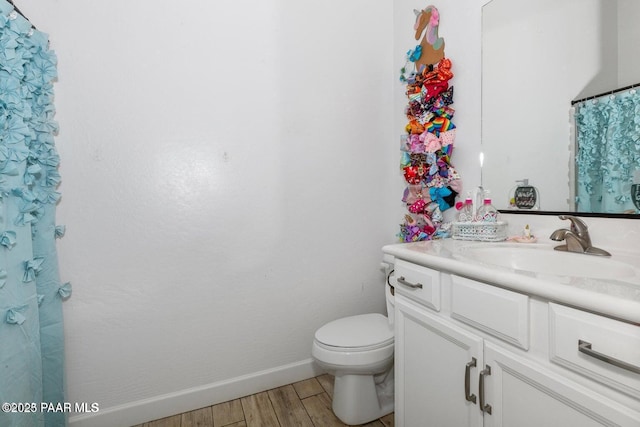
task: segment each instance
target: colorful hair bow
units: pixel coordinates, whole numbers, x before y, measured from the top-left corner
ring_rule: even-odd
[[[436,170],[434,168],[437,162],[437,157],[435,153],[427,153],[425,154],[426,158],[426,163],[429,167],[429,172],[428,170],[427,175],[432,175],[434,174]]]
[[[409,50],[407,53],[408,60],[412,62],[415,62],[419,60],[422,54],[422,47],[421,45],[417,45],[414,50]]]
[[[403,196],[402,201],[410,205],[414,203],[418,200],[427,199],[430,201],[429,194],[424,188],[422,184],[416,184],[414,185],[408,185],[404,192]]]
[[[428,239],[429,235],[421,230],[420,227],[405,224],[401,224],[401,230],[398,236],[402,241],[407,243],[425,240]]]
[[[419,99],[414,99],[409,102],[405,110],[405,115],[408,117],[416,117],[416,118],[421,116],[424,114],[424,110],[421,103],[420,103]]]
[[[462,181],[459,179],[455,179],[450,181],[448,186],[449,186],[450,189],[458,194],[460,194],[462,190]]]
[[[424,153],[412,153],[411,155],[410,153],[411,160],[411,164],[414,165],[418,165],[425,164],[427,161],[427,155]]]
[[[422,92],[426,98],[432,98],[437,96],[441,93],[447,90],[448,86],[448,82],[434,81],[436,82],[425,83],[422,88]]]
[[[430,132],[425,131],[424,133],[420,135],[420,139],[423,140],[424,150],[429,153],[434,153],[442,148],[442,143],[439,137],[434,134]]]
[[[400,225],[401,229],[399,236],[404,242],[412,242],[426,240],[430,238],[430,237],[436,230],[432,222],[426,214],[417,215],[418,218],[414,218],[410,215],[405,215],[405,223]]]
[[[408,133],[415,134],[420,134],[424,132],[424,126],[416,120],[415,119],[410,121],[407,125],[406,129]]]
[[[426,155],[423,153],[410,153],[403,150],[401,160],[401,168],[404,168],[408,166],[418,166],[426,163]]]
[[[446,131],[440,133],[439,138],[441,143],[442,149],[445,154],[450,155],[452,150],[456,135],[456,128]],[[446,153],[445,150],[450,150]]]
[[[411,100],[405,110],[406,116],[411,120],[416,120],[420,123],[424,123],[429,121],[433,117],[437,115],[432,109],[433,103],[433,99],[425,100],[423,96],[419,96],[415,99]]]
[[[439,176],[443,178],[447,178],[449,175],[449,160],[451,160],[447,157],[440,157],[437,162],[438,172]]]
[[[450,175],[450,167],[446,160],[442,158],[438,158],[437,161],[430,165],[429,172],[424,178],[426,184],[431,187],[439,187],[446,183]]]
[[[455,203],[455,194],[447,187],[443,187],[437,188],[433,187],[429,189],[429,193],[431,197],[431,200],[437,203],[439,209],[442,211],[446,210],[452,207]]]
[[[425,69],[422,74],[425,82],[446,82],[451,79],[454,75],[451,71],[452,63],[448,58],[444,58],[435,64],[432,70]]]
[[[422,88],[422,84],[420,83],[414,82],[416,83],[408,84],[407,87],[406,94],[409,98],[410,99],[415,99],[415,95],[420,96],[421,94]]]
[[[440,117],[444,117],[448,119],[452,119],[455,113],[455,111],[453,108],[445,106],[445,107],[440,108],[438,109],[434,109],[433,112],[436,116]]]
[[[405,180],[410,184],[419,184],[424,176],[425,174],[425,169],[423,164],[415,166],[408,166],[404,168],[403,167]]]
[[[453,103],[453,89],[452,87],[440,92],[431,90],[430,94],[427,88],[423,88],[419,94],[414,94],[410,97],[410,101],[406,109],[405,114],[412,119],[417,119],[422,123],[429,121],[423,118],[429,114],[441,116],[451,119],[455,113],[454,109],[447,106]],[[441,86],[431,88],[441,89]],[[437,92],[437,96],[432,95]]]
[[[437,204],[438,203],[432,203],[430,206],[430,215],[434,223],[440,223],[444,221],[444,218],[442,213],[440,209]]]
[[[447,182],[450,183],[455,180],[460,180],[460,177],[458,173],[455,169],[455,168],[450,165],[448,169],[448,171]]]
[[[453,102],[453,95],[454,89],[451,85],[447,90],[439,94],[435,100],[434,98],[433,107],[435,110],[439,109],[452,104]]]
[[[424,153],[425,149],[424,145],[423,140],[420,135],[416,134],[412,134],[408,136],[407,144],[410,152],[413,153]]]
[[[404,168],[411,165],[411,155],[406,151],[402,151],[400,165],[401,163],[401,168]]]
[[[436,136],[439,136],[441,132],[445,132],[449,130],[455,129],[455,125],[449,119],[442,117],[437,117],[430,122],[425,125],[425,130],[432,133],[436,134]]]
[[[425,208],[427,204],[425,200],[423,199],[419,199],[409,206],[408,210],[412,213],[416,214],[424,212]]]

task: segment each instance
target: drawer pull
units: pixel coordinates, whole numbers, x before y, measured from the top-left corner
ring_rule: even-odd
[[[623,369],[636,373],[640,374],[640,367],[636,366],[604,354],[596,351],[592,349],[592,344],[588,342],[583,340],[578,340],[578,350],[582,353]]]
[[[414,289],[418,288],[422,289],[423,287],[424,286],[420,283],[416,283],[414,284],[407,281],[404,276],[402,276],[397,279],[397,282],[403,285]]]
[[[475,357],[472,357],[472,361],[467,363],[465,369],[465,399],[475,404],[476,402],[476,394],[470,394],[470,372],[471,368],[477,366],[477,361]]]
[[[479,401],[481,411],[490,414],[492,413],[492,408],[490,404],[485,404],[484,387],[484,379],[486,375],[491,375],[491,367],[485,364],[486,368],[480,372],[479,379]]]

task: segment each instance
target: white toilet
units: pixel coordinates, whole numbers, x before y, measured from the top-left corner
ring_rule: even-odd
[[[392,288],[386,284],[386,293],[388,318],[377,313],[359,315],[333,320],[316,331],[312,349],[312,355],[317,364],[335,377],[332,407],[335,414],[342,422],[351,425],[367,423],[394,411],[393,372],[394,353],[393,304]]]

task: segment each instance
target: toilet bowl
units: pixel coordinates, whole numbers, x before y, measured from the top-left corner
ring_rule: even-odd
[[[387,308],[389,318],[377,313],[359,315],[338,319],[328,323],[316,331],[312,348],[312,355],[318,365],[330,374],[335,375],[332,409],[336,416],[344,423],[354,425],[367,423],[394,411],[393,374],[394,335],[393,322],[393,296],[391,288],[388,284],[386,288]]]

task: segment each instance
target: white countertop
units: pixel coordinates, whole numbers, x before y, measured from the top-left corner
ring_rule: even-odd
[[[514,245],[514,251],[532,244],[476,242],[448,239],[430,241],[388,245],[383,247],[383,252],[391,256],[431,268],[455,274],[551,301],[568,305],[640,325],[640,255],[622,251],[611,251],[613,260],[621,261],[638,269],[639,274],[621,279],[579,277],[547,274],[543,272],[527,272],[481,262],[470,259],[464,256],[465,251],[472,247],[505,245]],[[552,250],[558,243],[535,244],[536,248],[543,250]],[[572,254],[572,256],[589,257],[594,255]]]

